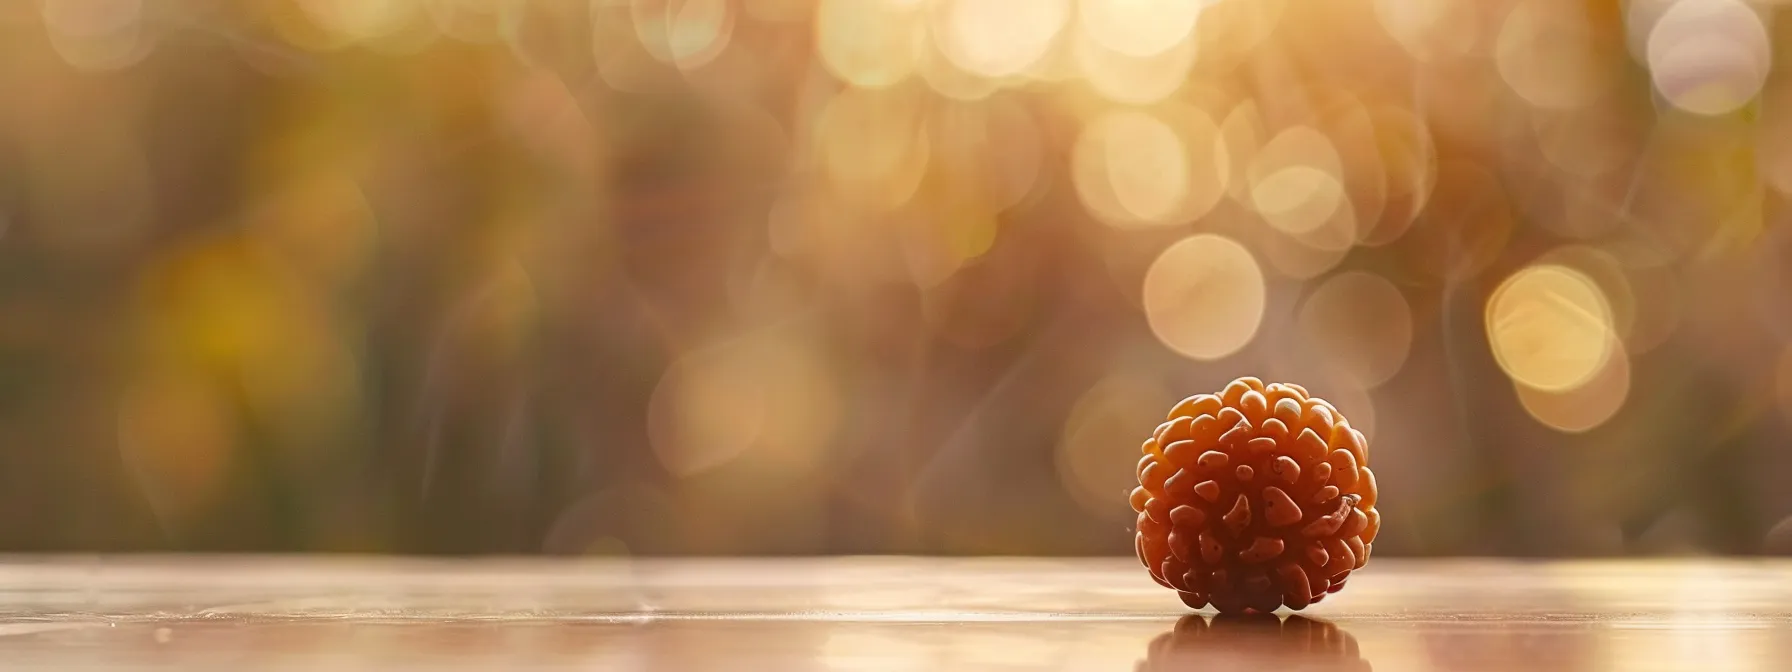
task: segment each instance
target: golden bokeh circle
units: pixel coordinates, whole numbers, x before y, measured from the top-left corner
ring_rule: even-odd
[[[1073,13],[1068,0],[1033,0],[1019,4],[1005,0],[935,0],[929,4],[930,27],[935,47],[940,54],[966,72],[990,78],[997,78],[1017,75],[1040,61],[1053,48]]]
[[[1195,360],[1218,360],[1239,351],[1255,337],[1264,314],[1267,293],[1264,276],[1255,258],[1243,245],[1230,238],[1216,234],[1198,234],[1174,243],[1160,254],[1147,271],[1143,289],[1143,304],[1150,329],[1167,347]]]
[[[1122,450],[1136,447],[1141,429],[1151,427],[1162,420],[1162,408],[1171,394],[1154,380],[1139,375],[1115,374],[1103,379],[1082,394],[1066,416],[1055,454],[1055,462],[1060,482],[1078,503],[1091,512],[1106,513],[1125,510],[1127,494],[1136,481],[1134,460],[1118,459]]]
[[[1134,57],[1148,57],[1171,49],[1181,44],[1193,42],[1190,37],[1206,5],[1211,4],[1209,0],[1126,0],[1102,2],[1091,2],[1086,0],[1078,3],[1078,26],[1091,40],[1112,51]]]
[[[1593,18],[1583,5],[1557,0],[1520,0],[1507,14],[1499,30],[1494,47],[1495,64],[1501,77],[1512,91],[1531,105],[1542,108],[1571,109],[1585,106],[1602,95],[1616,83],[1615,70],[1601,52]]]
[[[1528,266],[1507,278],[1494,292],[1487,304],[1484,328],[1497,363],[1515,382],[1547,392],[1563,392],[1585,385],[1610,358],[1614,341],[1610,304],[1596,282],[1585,274],[1562,265],[1547,264]]]
[[[1217,124],[1203,112],[1194,108],[1180,107],[1165,110],[1162,116],[1139,110],[1115,110],[1101,114],[1086,125],[1072,150],[1072,178],[1076,192],[1088,211],[1100,221],[1116,228],[1129,229],[1185,223],[1208,212],[1224,193],[1229,167]],[[1177,123],[1167,124],[1165,116]]]
[[[1299,237],[1325,226],[1342,207],[1350,207],[1342,176],[1342,162],[1334,145],[1326,135],[1309,126],[1294,126],[1283,130],[1258,149],[1250,164],[1246,177],[1249,181],[1248,200],[1252,208],[1269,224],[1282,232]],[[1355,233],[1352,229],[1345,245],[1355,242]]]
[[[821,63],[835,77],[859,87],[882,87],[899,83],[913,74],[921,50],[927,48],[925,25],[917,3],[904,0],[821,0],[814,11],[815,49]]]
[[[1760,92],[1770,70],[1772,57],[1769,36],[1760,16],[1742,0],[1678,0],[1661,12],[1647,34],[1646,60],[1656,92],[1674,107],[1699,115],[1726,114],[1749,102]]]
[[[1621,341],[1612,338],[1610,344],[1611,352],[1606,361],[1586,383],[1569,390],[1552,392],[1514,383],[1514,389],[1525,411],[1542,424],[1566,433],[1581,433],[1597,428],[1612,418],[1625,405],[1631,386],[1631,363]]]

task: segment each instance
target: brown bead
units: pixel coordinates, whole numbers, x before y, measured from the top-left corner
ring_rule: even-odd
[[[1179,401],[1143,444],[1136,472],[1140,485],[1128,498],[1139,519],[1134,549],[1154,580],[1176,591],[1184,603],[1196,609],[1209,604],[1227,614],[1303,608],[1342,588],[1348,575],[1366,564],[1380,526],[1375,475],[1369,468],[1367,443],[1329,403],[1311,396],[1301,386],[1239,378],[1216,393],[1194,395]]]

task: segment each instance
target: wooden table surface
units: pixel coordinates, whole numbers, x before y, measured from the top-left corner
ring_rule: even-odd
[[[455,670],[1251,670],[1792,670],[1792,562],[1688,561],[1606,562],[1410,561],[1378,558],[1333,599],[1286,620],[1193,617],[1128,558],[1071,560],[857,558],[798,560],[460,560],[85,557],[0,559],[0,669],[315,670],[376,669]]]

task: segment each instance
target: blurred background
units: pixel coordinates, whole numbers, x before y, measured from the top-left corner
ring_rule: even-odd
[[[1792,2],[1724,0],[23,0],[0,3],[0,550],[630,554],[1131,554],[1129,492],[1140,444],[1175,401],[1245,375],[1299,383],[1336,404],[1369,436],[1386,518],[1376,555],[1760,554],[1792,539],[1792,490],[1792,288],[1792,83],[1774,71]]]

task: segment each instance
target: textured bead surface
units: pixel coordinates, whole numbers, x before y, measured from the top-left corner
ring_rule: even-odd
[[[1366,439],[1328,403],[1296,385],[1269,384],[1248,376],[1231,382],[1216,394],[1195,395],[1179,402],[1143,445],[1138,472],[1140,485],[1129,499],[1138,516],[1135,550],[1156,582],[1177,591],[1184,603],[1197,609],[1211,604],[1222,613],[1263,613],[1282,607],[1299,610],[1342,588],[1351,572],[1365,566],[1381,523]]]

